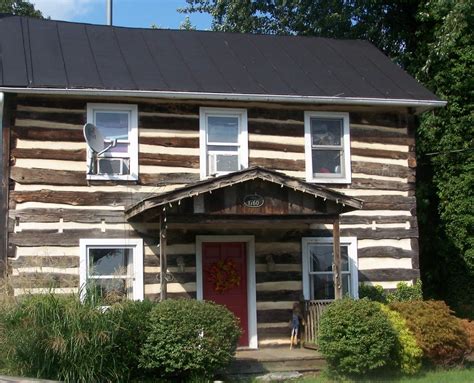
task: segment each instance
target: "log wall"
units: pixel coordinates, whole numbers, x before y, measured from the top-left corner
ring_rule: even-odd
[[[398,281],[410,282],[419,276],[418,253],[418,235],[414,189],[416,163],[414,149],[413,118],[407,110],[385,110],[365,107],[349,108],[321,106],[257,104],[153,100],[145,99],[123,99],[119,102],[138,104],[139,116],[139,166],[140,178],[137,184],[86,181],[86,146],[82,134],[87,102],[112,102],[108,99],[53,98],[18,96],[15,121],[11,131],[9,214],[9,269],[16,294],[45,291],[52,286],[58,292],[74,292],[78,289],[79,238],[122,238],[142,236],[145,240],[145,293],[152,298],[159,294],[159,264],[157,252],[158,223],[134,228],[123,220],[123,208],[149,196],[199,180],[199,106],[243,107],[248,109],[249,149],[249,166],[258,165],[284,172],[292,176],[305,178],[304,147],[304,110],[350,111],[352,185],[326,185],[365,201],[363,210],[341,216],[341,236],[358,236],[359,280],[393,289]],[[301,297],[301,236],[306,235],[319,235],[330,230],[331,226],[314,224],[310,227],[278,230],[262,229],[247,234],[256,234],[258,319],[259,336],[263,343],[285,342],[290,305]],[[168,239],[169,269],[175,279],[169,285],[169,295],[195,297],[195,229],[191,228]],[[268,273],[265,258],[270,253],[275,261],[275,271]],[[176,258],[183,256],[185,270],[178,269]],[[233,230],[231,234],[246,234],[245,230]]]

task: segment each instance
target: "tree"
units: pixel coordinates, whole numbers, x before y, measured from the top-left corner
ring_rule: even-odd
[[[417,76],[420,80],[442,98],[448,101],[447,106],[423,117],[418,133],[419,174],[423,177],[419,179],[417,191],[419,206],[419,219],[425,221],[420,224],[422,244],[421,260],[426,279],[434,280],[432,285],[447,291],[433,291],[439,296],[443,296],[466,315],[474,316],[474,307],[470,306],[474,300],[474,76],[473,69],[474,65],[474,2],[466,0],[427,0],[419,12],[420,28],[416,36],[426,42],[417,54],[419,64]],[[431,227],[434,221],[438,223],[436,228]]]
[[[191,22],[189,16],[187,16],[181,23],[179,27],[179,29],[184,30],[196,30],[196,28]]]
[[[24,0],[0,0],[0,13],[7,13],[15,15],[35,17],[39,18],[43,18],[41,11],[35,9],[35,6],[28,1]]]

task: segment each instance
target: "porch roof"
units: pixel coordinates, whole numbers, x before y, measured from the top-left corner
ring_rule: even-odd
[[[257,180],[261,180],[278,185],[282,188],[286,187],[302,194],[311,196],[315,198],[322,198],[325,203],[331,202],[337,206],[336,214],[340,214],[346,212],[362,208],[363,201],[355,198],[350,197],[317,184],[309,183],[276,171],[256,166],[217,177],[207,179],[167,192],[146,198],[128,208],[125,212],[125,217],[129,220],[136,219],[147,211],[163,209],[175,202],[194,197],[248,181]]]

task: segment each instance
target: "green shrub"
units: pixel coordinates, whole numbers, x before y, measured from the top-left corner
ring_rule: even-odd
[[[159,304],[151,311],[150,318],[151,328],[147,339],[142,349],[141,358],[141,366],[152,371],[155,375],[168,378],[176,376],[185,377],[196,375],[211,376],[214,372],[230,363],[235,352],[240,333],[240,327],[237,318],[226,308],[210,302],[180,299],[181,300],[168,300]]]
[[[64,297],[51,294],[46,295],[28,296],[11,306],[0,318],[1,325],[4,331],[3,342],[9,370],[20,375],[59,380],[67,382],[126,381],[134,371],[138,360],[129,357],[133,351],[139,353],[134,337],[140,333],[139,315],[149,303],[136,303],[124,304],[121,309],[113,309],[110,313],[100,308],[99,303],[81,303],[77,296]],[[127,348],[122,348],[126,342],[130,342]],[[131,336],[125,341],[124,336]],[[147,320],[142,318],[142,323]]]
[[[362,284],[359,287],[359,296],[362,300],[362,298],[366,298],[372,301],[380,302],[381,303],[385,303],[387,302],[387,298],[386,293],[382,286],[378,285],[374,285]]]
[[[390,304],[390,308],[400,313],[406,321],[408,327],[415,336],[418,344],[423,351],[423,356],[425,360],[436,365],[445,366],[455,365],[462,362],[469,349],[469,343],[467,334],[462,325],[459,319],[453,316],[452,312],[444,302],[440,301],[411,301],[409,302],[395,302]]]
[[[142,301],[126,301],[113,305],[106,313],[114,327],[114,339],[112,347],[115,362],[117,366],[122,366],[123,371],[122,374],[124,380],[128,381],[133,378],[137,378],[143,375],[139,368],[139,359],[141,348],[145,342],[150,328],[149,314],[155,304],[148,300]]]
[[[394,351],[396,364],[404,374],[415,374],[420,370],[423,353],[422,349],[418,345],[415,336],[411,333],[406,324],[405,319],[397,312],[390,309],[384,305],[380,305],[381,309],[387,316],[397,336],[397,342],[396,340]]]
[[[347,298],[333,302],[322,315],[318,342],[320,350],[326,359],[331,369],[339,373],[348,375],[353,374],[364,374],[388,365],[393,347],[396,341],[396,335],[387,317],[381,310],[379,304],[366,299],[354,300]]]
[[[399,282],[395,290],[387,295],[388,302],[396,302],[415,301],[419,301],[423,300],[422,285],[421,280],[417,280],[417,281],[413,286],[409,286],[406,282]]]

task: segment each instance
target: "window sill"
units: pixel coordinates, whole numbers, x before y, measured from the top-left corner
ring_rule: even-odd
[[[309,183],[328,184],[351,184],[351,180],[350,176],[345,178],[310,178],[312,179],[307,178],[307,182]]]
[[[133,175],[94,175],[86,174],[86,180],[91,181],[96,181],[100,182],[107,181],[131,182],[135,182],[134,183],[138,182],[138,177]]]

